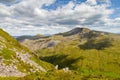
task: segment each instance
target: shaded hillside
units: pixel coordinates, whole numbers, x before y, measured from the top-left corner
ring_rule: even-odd
[[[79,45],[80,50],[81,49],[85,49],[84,50],[90,49],[103,50],[104,49],[112,46],[112,42],[111,44],[112,40],[113,39],[107,38],[104,38],[100,39],[91,39],[84,43],[85,44]]]

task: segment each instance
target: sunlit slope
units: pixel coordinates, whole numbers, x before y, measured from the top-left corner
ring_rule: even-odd
[[[120,56],[120,36],[119,36],[115,34],[99,32],[95,31],[95,32],[93,31],[87,32],[87,31],[83,33],[74,34],[76,35],[65,36],[57,35],[50,37],[53,40],[58,40],[61,42],[56,45],[52,47],[47,47],[36,51],[36,53],[40,58],[40,59],[51,63],[55,65],[59,65],[59,67],[60,69],[65,67],[69,67],[72,70],[76,70],[80,72],[87,70],[89,74],[89,72],[94,72],[94,70],[96,74],[100,73],[101,74],[112,76],[120,76]],[[89,34],[87,33],[89,32]]]
[[[48,64],[48,63],[41,61],[35,56],[25,47],[20,45],[18,41],[17,41],[7,33],[1,29],[0,30],[0,77],[20,77],[30,74],[28,73],[32,73],[38,71],[46,72],[48,70],[52,68],[52,65]]]

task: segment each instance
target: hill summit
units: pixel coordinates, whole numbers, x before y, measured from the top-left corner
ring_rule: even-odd
[[[90,29],[86,28],[81,28],[77,27],[79,28],[75,28],[69,31],[62,33],[56,34],[58,35],[69,36],[74,35],[80,33],[84,33],[90,31]]]

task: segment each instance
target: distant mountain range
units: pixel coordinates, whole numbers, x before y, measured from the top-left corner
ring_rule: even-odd
[[[73,29],[67,32],[55,34],[50,36],[37,35],[35,36],[21,36],[17,38],[15,38],[19,41],[25,46],[29,48],[34,51],[35,50],[47,47],[50,47],[49,45],[51,45],[51,47],[54,46],[58,44],[60,42],[62,41],[58,39],[55,39],[57,40],[50,39],[54,37],[57,38],[55,37],[66,38],[64,39],[70,38],[71,40],[74,39],[78,38],[82,41],[83,39],[85,41],[93,38],[97,38],[98,37],[112,34],[112,33],[97,31],[91,30],[87,28],[76,28],[74,29]],[[32,44],[32,48],[31,46]],[[68,40],[69,42],[69,39]]]

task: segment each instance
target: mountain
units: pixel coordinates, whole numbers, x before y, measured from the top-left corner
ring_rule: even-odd
[[[103,80],[106,80],[106,78],[112,80],[117,79],[119,80],[120,78],[120,56],[120,36],[116,34],[105,32],[98,31],[87,29],[89,28],[76,28],[67,32],[61,33],[46,37],[42,37],[32,40],[28,39],[26,40],[20,41],[22,45],[23,45],[30,49],[33,53],[35,55],[41,60],[45,61],[54,65],[54,66],[58,65],[58,69],[60,70],[66,67],[67,67],[71,70],[75,71],[83,75],[85,75],[89,76],[87,79],[91,76],[95,75],[98,78],[95,80],[100,80],[101,77]],[[105,79],[102,78],[102,77],[105,77]],[[50,74],[55,74],[53,73],[52,73]]]
[[[29,35],[22,35],[24,36],[20,36],[14,37],[19,41],[24,41],[25,39],[34,40],[42,37],[42,35],[31,36]]]
[[[61,33],[56,34],[52,36],[21,36],[15,39],[17,39],[20,43],[21,41],[21,44],[29,48],[30,50],[35,51],[39,49],[45,48],[52,47],[56,45],[61,42],[63,42],[63,40],[68,41],[70,41],[75,39],[79,40],[78,39],[82,42],[84,42],[88,40],[96,38],[100,36],[110,35],[111,33],[97,31],[91,30],[87,28],[76,28],[67,32]]]
[[[67,32],[56,34],[57,35],[69,36],[72,35],[84,32],[85,31],[89,31],[89,29],[85,28],[75,28]]]
[[[34,36],[32,35],[28,35],[18,36],[14,36],[14,38],[15,38],[19,41],[21,42],[27,39],[31,40],[35,40],[41,38],[49,37],[50,35],[51,34],[47,34],[41,35],[43,34],[39,34],[35,35]]]
[[[1,29],[0,30],[0,80],[2,76],[3,77],[22,77],[28,75],[28,74],[40,71],[42,72],[46,72],[49,68],[50,66],[51,68],[53,67],[49,64],[43,61],[41,61],[32,54],[32,52],[28,51],[30,50],[20,44],[19,43],[19,42],[7,33]],[[45,66],[47,65],[48,67]]]

